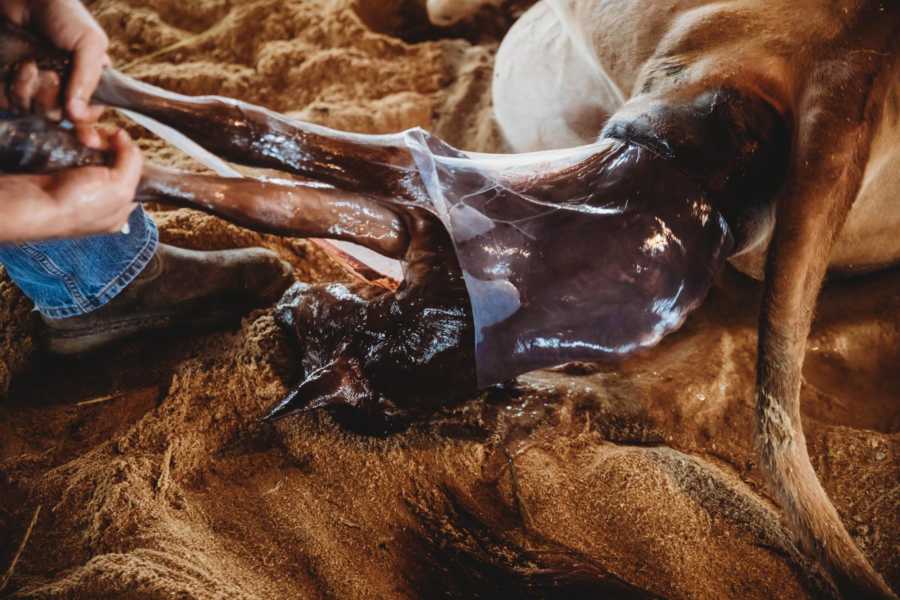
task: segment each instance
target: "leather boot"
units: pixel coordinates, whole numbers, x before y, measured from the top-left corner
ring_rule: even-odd
[[[145,333],[167,330],[191,331],[212,326],[242,315],[253,308],[274,303],[293,280],[291,267],[270,251],[260,248],[201,252],[160,244],[154,257],[142,273],[121,293],[103,307],[84,315],[61,319],[42,318],[41,336],[43,344],[51,353],[63,355],[79,354],[101,348],[111,343]]]

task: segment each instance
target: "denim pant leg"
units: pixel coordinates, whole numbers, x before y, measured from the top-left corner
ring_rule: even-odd
[[[129,217],[130,233],[94,236],[75,239],[16,244],[0,244],[0,261],[13,281],[35,303],[35,308],[48,318],[64,318],[86,314],[104,305],[117,295],[142,272],[154,255],[158,244],[158,233],[155,223],[139,206]]]

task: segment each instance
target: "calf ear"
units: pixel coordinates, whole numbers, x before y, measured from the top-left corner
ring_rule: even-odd
[[[824,564],[844,598],[895,598],[881,576],[875,571],[849,535],[811,466],[802,427],[799,400],[803,359],[817,297],[827,269],[832,246],[859,191],[869,151],[877,107],[870,89],[857,99],[860,113],[851,115],[835,106],[820,106],[822,95],[812,98],[800,113],[809,117],[798,124],[798,145],[786,186],[778,201],[775,230],[767,261],[765,291],[759,330],[757,385],[756,442],[768,482],[805,550]],[[854,106],[852,99],[847,99],[846,106]]]
[[[360,408],[376,399],[368,385],[358,362],[354,359],[341,357],[327,365],[314,371],[281,401],[275,405],[263,419],[265,421],[275,421],[294,413],[338,407]]]

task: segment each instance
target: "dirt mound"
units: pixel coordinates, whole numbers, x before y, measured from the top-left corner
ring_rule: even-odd
[[[223,331],[182,338],[143,339],[78,361],[55,361],[34,352],[28,304],[7,280],[0,278],[0,567],[10,564],[37,506],[42,510],[4,594],[33,598],[348,598],[607,597],[732,598],[811,597],[826,584],[793,546],[763,488],[751,443],[757,286],[729,272],[703,308],[659,347],[616,368],[578,365],[523,376],[515,387],[494,390],[427,423],[386,438],[366,438],[342,430],[324,413],[290,418],[273,427],[257,421],[298,376],[293,356],[266,309]],[[227,94],[334,127],[380,133],[420,125],[463,147],[486,152],[502,149],[490,115],[490,84],[497,12],[446,33],[425,25],[420,4],[394,0],[347,2],[320,0],[97,0],[90,5],[112,38],[115,61],[133,75],[181,92]],[[856,541],[895,587],[900,586],[900,434],[900,374],[900,272],[833,284],[825,292],[807,359],[803,405],[813,463]],[[340,279],[344,274],[311,244],[254,234],[187,210],[155,212],[164,239],[190,248],[219,248],[262,244],[279,252],[306,282]],[[145,136],[141,142],[156,161],[196,168],[189,159]]]

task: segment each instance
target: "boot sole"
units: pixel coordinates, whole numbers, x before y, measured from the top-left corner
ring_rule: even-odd
[[[106,324],[100,332],[93,328],[62,330],[45,329],[42,336],[43,346],[49,353],[61,356],[70,356],[88,353],[102,349],[118,342],[127,340],[142,335],[156,334],[169,331],[180,333],[188,333],[210,329],[232,320],[239,320],[246,312],[220,310],[205,311],[199,315],[150,315],[137,319],[129,319]]]

